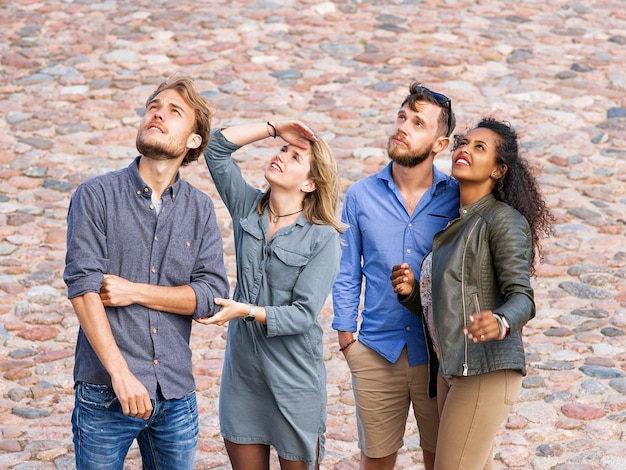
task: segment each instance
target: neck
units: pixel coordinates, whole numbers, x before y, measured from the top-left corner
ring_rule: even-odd
[[[463,207],[473,204],[492,192],[492,187],[491,183],[488,187],[482,186],[484,185],[479,186],[465,183],[459,183],[460,197],[460,206]]]
[[[271,203],[268,203],[268,209],[272,217],[272,221],[273,223],[277,223],[278,222],[280,218],[286,218],[300,213],[304,210],[301,207],[301,209],[282,214],[276,213],[272,208]]]
[[[139,162],[138,170],[141,177],[152,190],[156,197],[160,199],[163,192],[166,188],[174,183],[179,170],[182,159],[172,160],[155,160],[142,156]]]
[[[432,161],[429,159],[416,166],[411,168],[400,165],[396,163],[392,164],[391,172],[394,183],[397,185],[401,192],[404,191],[418,191],[432,186],[434,176],[432,166]]]

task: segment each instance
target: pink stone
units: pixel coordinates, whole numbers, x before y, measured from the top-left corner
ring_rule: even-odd
[[[46,243],[53,244],[60,244],[66,242],[66,237],[67,233],[65,229],[53,229],[49,230],[46,236]]]
[[[16,176],[9,179],[9,184],[19,189],[33,189],[39,187],[42,183],[42,179],[33,178],[22,176]]]
[[[196,389],[198,392],[208,390],[214,385],[215,381],[210,377],[198,375],[196,375],[194,379],[196,385]]]
[[[32,341],[44,341],[52,339],[56,337],[60,333],[59,329],[54,326],[39,326],[19,332],[17,335],[18,336],[24,339]]]
[[[220,452],[224,452],[224,444],[218,440],[210,438],[199,438],[198,443],[198,450],[209,453]]]
[[[588,405],[582,404],[572,403],[568,403],[570,404],[565,404],[560,408],[564,415],[570,418],[582,420],[590,420],[599,419],[605,416],[607,414],[602,409]]]
[[[571,385],[575,383],[579,379],[584,375],[578,370],[565,370],[563,371],[557,371],[550,374],[550,380],[555,383],[564,383],[569,386],[563,388],[558,387],[562,390],[569,389]]]
[[[599,357],[595,356],[593,357],[589,357],[585,358],[585,364],[587,365],[591,365],[607,367],[614,367],[615,363],[613,359],[606,357]]]
[[[38,355],[36,361],[39,363],[47,363],[66,358],[74,355],[73,349],[59,349],[55,350],[49,350],[45,351]]]
[[[220,377],[222,370],[223,359],[205,359],[203,360],[198,360],[193,363],[193,372],[195,376]]]
[[[517,446],[510,446],[498,450],[497,454],[499,459],[508,467],[517,468],[523,468],[527,466],[528,462],[529,455],[528,451],[525,447]]]
[[[528,421],[524,418],[518,415],[510,415],[507,420],[505,425],[506,429],[514,429],[512,430],[526,428],[528,424]]]
[[[549,264],[538,264],[536,267],[536,275],[539,277],[559,277],[564,275],[565,271],[564,267],[560,266],[557,266]]]
[[[5,452],[20,452],[22,449],[21,445],[17,439],[4,439],[0,440],[0,451]]]
[[[365,52],[358,55],[354,57],[354,60],[368,64],[384,64],[391,57],[387,54],[381,53],[369,53]]]
[[[30,369],[18,367],[19,368],[14,368],[7,370],[3,376],[6,380],[16,381],[27,378],[32,376],[32,373]]]

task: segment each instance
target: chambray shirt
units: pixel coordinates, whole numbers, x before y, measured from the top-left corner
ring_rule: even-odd
[[[69,299],[100,290],[104,274],[113,274],[133,282],[164,286],[190,285],[196,294],[197,306],[193,318],[207,317],[219,310],[213,302],[214,297],[228,297],[229,287],[224,265],[221,235],[217,225],[213,204],[209,197],[177,176],[176,182],[165,190],[162,196],[163,205],[158,217],[151,201],[152,191],[138,174],[138,163],[141,157],[137,157],[127,168],[89,179],[79,186],[71,199],[68,215],[67,251],[64,275]],[[157,383],[166,399],[179,398],[195,389],[189,344],[192,317],[155,310],[136,304],[123,307],[105,307],[116,342],[132,372],[146,387],[152,399],[156,397]],[[78,334],[75,357],[74,380],[111,386],[111,379],[95,353],[81,328]]]
[[[358,338],[360,342],[377,352],[389,361],[395,363],[406,345],[410,365],[427,364],[426,344],[421,319],[399,303],[390,281],[392,266],[405,262],[409,264],[419,279],[421,261],[431,249],[433,236],[447,225],[450,220],[458,217],[459,199],[457,182],[433,166],[434,180],[430,190],[423,195],[411,216],[407,212],[402,196],[391,175],[391,162],[384,169],[353,184],[346,193],[341,220],[349,226],[342,236],[342,255],[340,271],[332,291],[333,295],[334,315],[332,326],[335,330],[357,332],[357,327],[363,279],[366,284]]]

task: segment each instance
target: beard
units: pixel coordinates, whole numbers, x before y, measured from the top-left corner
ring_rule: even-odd
[[[388,140],[387,151],[391,160],[401,166],[409,168],[413,168],[428,159],[431,154],[433,146],[432,144],[422,151],[421,152],[410,149],[402,148],[392,143],[391,139]]]
[[[147,133],[140,133],[136,139],[136,147],[139,153],[143,156],[150,159],[159,161],[172,160],[179,158],[181,154],[181,150],[186,151],[185,146],[180,143],[168,139],[168,140],[164,142],[157,139],[151,139]]]

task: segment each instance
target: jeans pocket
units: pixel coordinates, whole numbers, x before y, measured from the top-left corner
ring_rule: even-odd
[[[105,385],[91,384],[83,382],[79,382],[76,387],[76,395],[79,402],[84,405],[99,408],[108,408],[117,403],[118,399],[114,391],[111,387]]]

